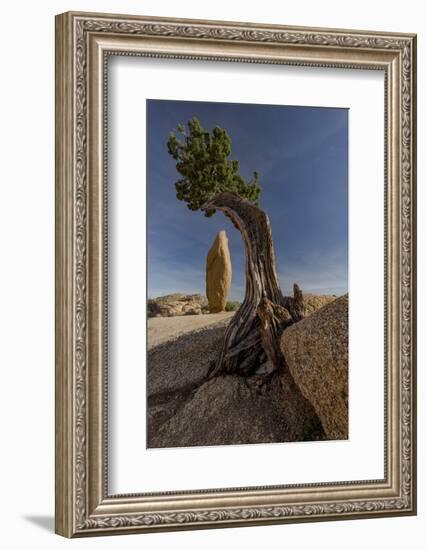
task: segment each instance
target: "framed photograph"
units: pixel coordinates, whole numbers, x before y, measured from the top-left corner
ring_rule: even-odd
[[[69,12],[56,17],[56,533],[68,537],[406,515],[416,514],[416,330],[416,192],[416,36],[409,34],[325,29]]]

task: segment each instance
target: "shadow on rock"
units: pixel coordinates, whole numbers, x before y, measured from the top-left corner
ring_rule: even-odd
[[[193,391],[184,404],[165,422],[156,431],[150,430],[149,447],[178,447],[212,445],[265,443],[314,440],[324,439],[324,433],[320,421],[311,405],[302,395],[290,376],[286,371],[266,375],[246,378],[232,375],[216,377],[203,383]]]

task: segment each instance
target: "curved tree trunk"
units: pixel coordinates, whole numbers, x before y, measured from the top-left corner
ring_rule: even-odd
[[[280,335],[285,328],[302,317],[302,295],[297,285],[294,285],[294,297],[284,298],[281,291],[276,271],[274,250],[269,219],[263,211],[246,200],[230,192],[225,192],[217,195],[203,207],[203,210],[219,209],[230,219],[242,235],[246,258],[246,289],[244,301],[227,327],[219,359],[210,372],[210,377],[225,373],[252,374],[263,365],[268,373],[283,365],[283,357],[280,348]]]

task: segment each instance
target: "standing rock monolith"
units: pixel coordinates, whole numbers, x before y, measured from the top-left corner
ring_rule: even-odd
[[[228,245],[228,238],[225,230],[221,230],[217,235],[207,255],[206,268],[206,292],[210,313],[217,313],[225,310],[229,288],[231,284],[232,272],[231,260]]]

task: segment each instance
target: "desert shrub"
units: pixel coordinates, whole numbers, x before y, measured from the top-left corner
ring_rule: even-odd
[[[238,311],[236,310],[240,307],[240,303],[236,301],[230,301],[226,303],[225,310],[227,312]]]

